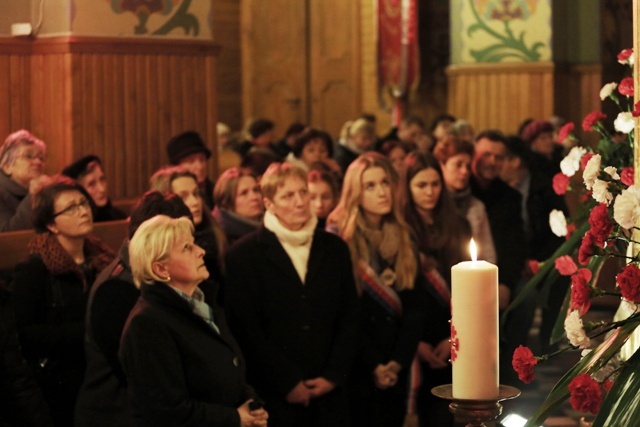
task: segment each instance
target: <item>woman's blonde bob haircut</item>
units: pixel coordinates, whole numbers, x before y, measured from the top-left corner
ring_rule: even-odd
[[[151,284],[156,281],[168,283],[168,277],[161,277],[154,273],[152,266],[154,262],[167,260],[174,244],[180,237],[193,234],[194,228],[193,223],[185,217],[175,219],[165,215],[157,215],[141,224],[133,236],[129,244],[129,258],[133,277],[135,285],[140,288],[142,284]]]
[[[274,162],[268,168],[262,176],[260,180],[260,186],[263,197],[272,200],[276,193],[278,188],[282,187],[287,179],[292,176],[296,176],[306,183],[307,181],[307,174],[303,169],[286,162],[282,163]]]

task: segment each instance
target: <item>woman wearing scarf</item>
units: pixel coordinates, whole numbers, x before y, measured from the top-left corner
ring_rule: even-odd
[[[238,241],[227,254],[227,306],[230,324],[247,360],[248,380],[265,400],[271,426],[350,426],[346,387],[348,374],[351,368],[357,335],[358,305],[348,248],[338,237],[316,229],[317,220],[311,211],[306,172],[287,163],[274,163],[267,169],[260,182],[266,210],[264,224],[260,229]]]
[[[390,427],[402,426],[407,407],[408,391],[415,388],[416,378],[409,375],[419,341],[424,327],[426,291],[423,277],[418,272],[418,264],[407,226],[399,210],[396,198],[398,191],[398,175],[388,159],[378,153],[370,152],[359,156],[349,167],[345,176],[341,200],[328,219],[328,227],[336,227],[339,234],[348,244],[354,266],[361,303],[360,333],[350,386],[352,425]]]
[[[85,367],[84,348],[84,320],[86,303],[89,290],[96,276],[114,257],[112,251],[91,235],[93,225],[90,198],[84,188],[69,178],[59,177],[36,193],[33,210],[34,226],[37,234],[29,244],[30,257],[16,267],[14,279],[14,302],[19,335],[25,357],[36,370],[36,376],[48,403],[56,426],[71,426],[75,400],[82,381]]]

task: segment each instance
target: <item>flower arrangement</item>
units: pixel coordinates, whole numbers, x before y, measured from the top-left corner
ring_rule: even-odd
[[[567,237],[565,243],[545,262],[531,266],[537,272],[506,311],[514,310],[530,293],[539,288],[543,294],[559,275],[570,276],[571,285],[552,334],[552,341],[557,342],[566,336],[569,344],[552,354],[535,356],[528,347],[520,346],[514,352],[512,364],[520,379],[526,384],[534,380],[536,366],[557,354],[570,349],[582,350],[582,358],[554,387],[545,401],[528,422],[526,426],[539,426],[553,409],[568,399],[575,410],[597,414],[593,426],[630,425],[628,421],[640,419],[640,355],[629,343],[640,320],[640,254],[633,252],[633,245],[639,243],[637,222],[640,218],[640,185],[634,185],[633,152],[635,117],[640,117],[640,102],[633,106],[633,77],[626,77],[618,83],[614,82],[604,85],[600,92],[600,99],[613,101],[621,110],[613,122],[616,133],[610,133],[602,123],[607,117],[599,110],[588,114],[581,123],[584,132],[596,132],[601,136],[596,148],[574,146],[561,163],[561,171],[553,179],[554,192],[561,195],[571,190],[581,194],[581,210],[570,219],[558,210],[550,214],[550,226],[555,235]],[[582,318],[590,309],[592,298],[613,294],[621,298],[621,306],[613,321],[587,322]],[[616,288],[613,292],[599,286],[599,273],[605,260],[617,262]],[[558,133],[558,143],[568,139],[577,142],[573,134],[576,125],[568,123]],[[625,49],[618,56],[618,61],[632,70],[634,57],[631,49]],[[595,337],[605,338],[595,348],[591,348]],[[580,170],[582,174],[581,185],[575,185]]]

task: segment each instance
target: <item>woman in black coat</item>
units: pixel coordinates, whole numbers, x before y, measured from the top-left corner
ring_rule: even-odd
[[[14,303],[19,336],[25,357],[35,370],[37,379],[49,406],[55,425],[67,427],[73,424],[73,411],[78,391],[82,382],[85,368],[84,343],[84,317],[89,290],[96,276],[115,257],[111,250],[90,235],[93,226],[90,197],[82,187],[70,178],[59,177],[36,193],[33,210],[36,235],[29,245],[30,257],[16,267],[14,279]]]
[[[190,426],[259,427],[266,426],[267,414],[263,409],[249,409],[257,400],[245,381],[245,361],[226,324],[224,314],[213,302],[207,303],[198,285],[209,277],[203,258],[204,251],[194,243],[192,222],[186,218],[172,219],[162,214],[144,222],[135,233],[129,245],[129,258],[134,281],[141,289],[141,296],[129,316],[121,339],[120,358],[128,384],[128,393],[137,424],[143,426]]]
[[[236,243],[227,256],[228,280],[227,301],[230,323],[247,357],[250,381],[265,400],[272,426],[350,426],[346,386],[353,359],[357,335],[358,305],[348,248],[338,237],[316,229],[317,220],[311,213],[306,172],[287,163],[273,163],[263,175],[261,185],[267,211],[264,218],[264,226]]]
[[[409,375],[424,326],[426,289],[422,277],[418,273],[416,256],[409,234],[409,230],[400,213],[396,201],[398,186],[398,177],[389,160],[379,153],[369,152],[358,157],[347,169],[340,203],[327,219],[328,227],[334,227],[348,244],[353,262],[361,301],[360,333],[357,351],[350,384],[351,413],[353,425],[362,426],[399,427],[403,425],[411,389],[415,390],[415,383]]]

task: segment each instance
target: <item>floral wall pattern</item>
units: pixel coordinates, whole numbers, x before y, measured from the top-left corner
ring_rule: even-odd
[[[161,36],[173,38],[190,38],[211,39],[210,19],[211,15],[211,1],[175,0],[71,0],[71,30],[72,34],[118,36]]]
[[[551,11],[550,0],[466,0],[463,4],[461,16],[462,20],[462,43],[461,60],[465,63],[481,62],[486,63],[509,62],[535,62],[551,60]]]

